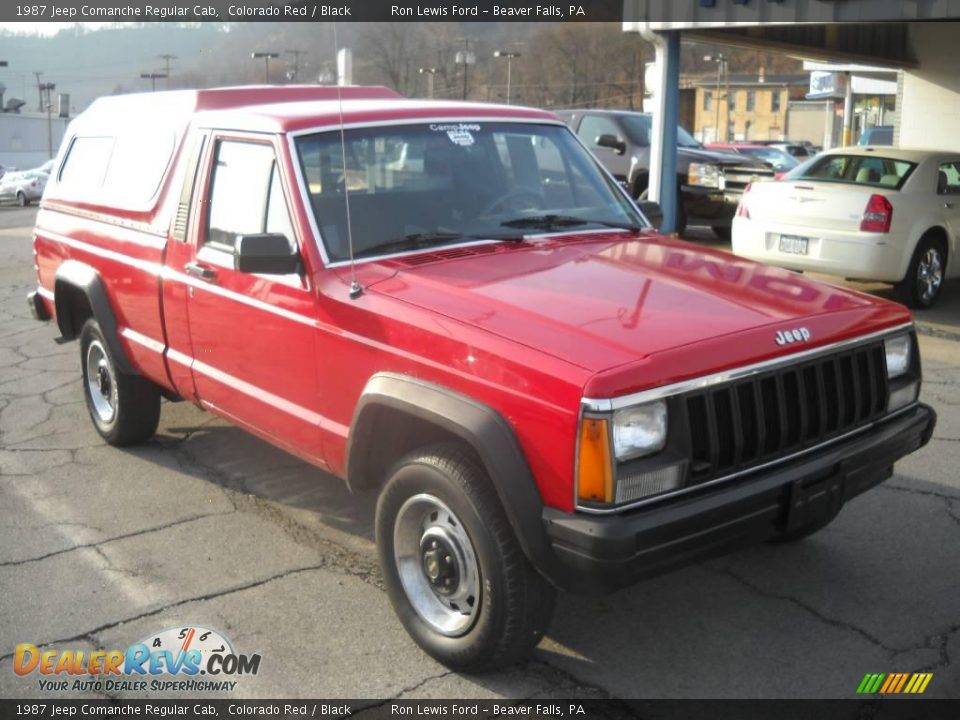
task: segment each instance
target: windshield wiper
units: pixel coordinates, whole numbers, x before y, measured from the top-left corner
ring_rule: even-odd
[[[502,222],[502,226],[521,229],[544,229],[568,227],[573,227],[588,224],[596,224],[606,227],[637,231],[644,228],[634,224],[582,218],[574,216],[553,214],[528,216]]]
[[[402,237],[387,241],[357,253],[358,256],[380,254],[392,251],[398,251],[419,249],[450,242],[463,238],[465,234],[457,232],[418,232],[408,234]]]

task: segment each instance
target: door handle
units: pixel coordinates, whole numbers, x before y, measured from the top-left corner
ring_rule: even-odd
[[[945,202],[942,206],[946,209],[951,209],[954,207],[954,203],[950,202]]]
[[[216,273],[213,269],[206,267],[195,262],[189,262],[184,266],[184,270],[190,275],[209,282],[215,279]]]

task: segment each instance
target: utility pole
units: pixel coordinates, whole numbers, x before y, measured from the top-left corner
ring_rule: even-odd
[[[273,52],[251,52],[251,59],[263,59],[265,63],[264,83],[269,84],[269,60],[279,58],[279,53]]]
[[[300,62],[299,60],[301,55],[307,55],[309,51],[303,50],[295,49],[293,50],[287,50],[286,53],[294,56],[294,64],[292,81],[295,83],[299,81],[299,72]]]
[[[38,85],[41,95],[41,105],[43,105],[43,95],[46,94],[46,102],[45,104],[47,113],[48,137],[48,156],[53,157],[52,140],[52,92],[56,87],[54,83],[42,83]]]
[[[43,73],[39,71],[33,71],[36,78],[36,83],[38,90],[38,111],[42,112],[44,108],[43,107],[43,93],[42,84],[40,78]]]
[[[511,104],[511,74],[512,60],[520,57],[520,53],[507,51],[498,50],[494,52],[494,58],[505,58],[507,61],[507,74],[506,97],[506,104]]]
[[[157,58],[164,60],[165,66],[166,89],[170,89],[171,61],[177,59],[177,56],[172,54],[160,54]]]

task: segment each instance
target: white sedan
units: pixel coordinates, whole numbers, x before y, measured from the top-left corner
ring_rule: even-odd
[[[825,152],[788,173],[781,181],[755,183],[745,192],[732,226],[732,248],[736,255],[796,270],[827,273],[851,279],[893,282],[902,301],[914,308],[929,308],[937,301],[944,279],[960,275],[960,152],[943,152],[882,147],[840,148]]]
[[[0,203],[14,202],[23,207],[41,198],[49,176],[45,173],[34,170],[21,172],[8,172],[0,181]]]

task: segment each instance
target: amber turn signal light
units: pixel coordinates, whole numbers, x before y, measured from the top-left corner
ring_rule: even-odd
[[[581,421],[577,475],[577,491],[579,501],[606,503],[612,503],[614,498],[613,469],[607,419],[602,419],[585,417]]]

